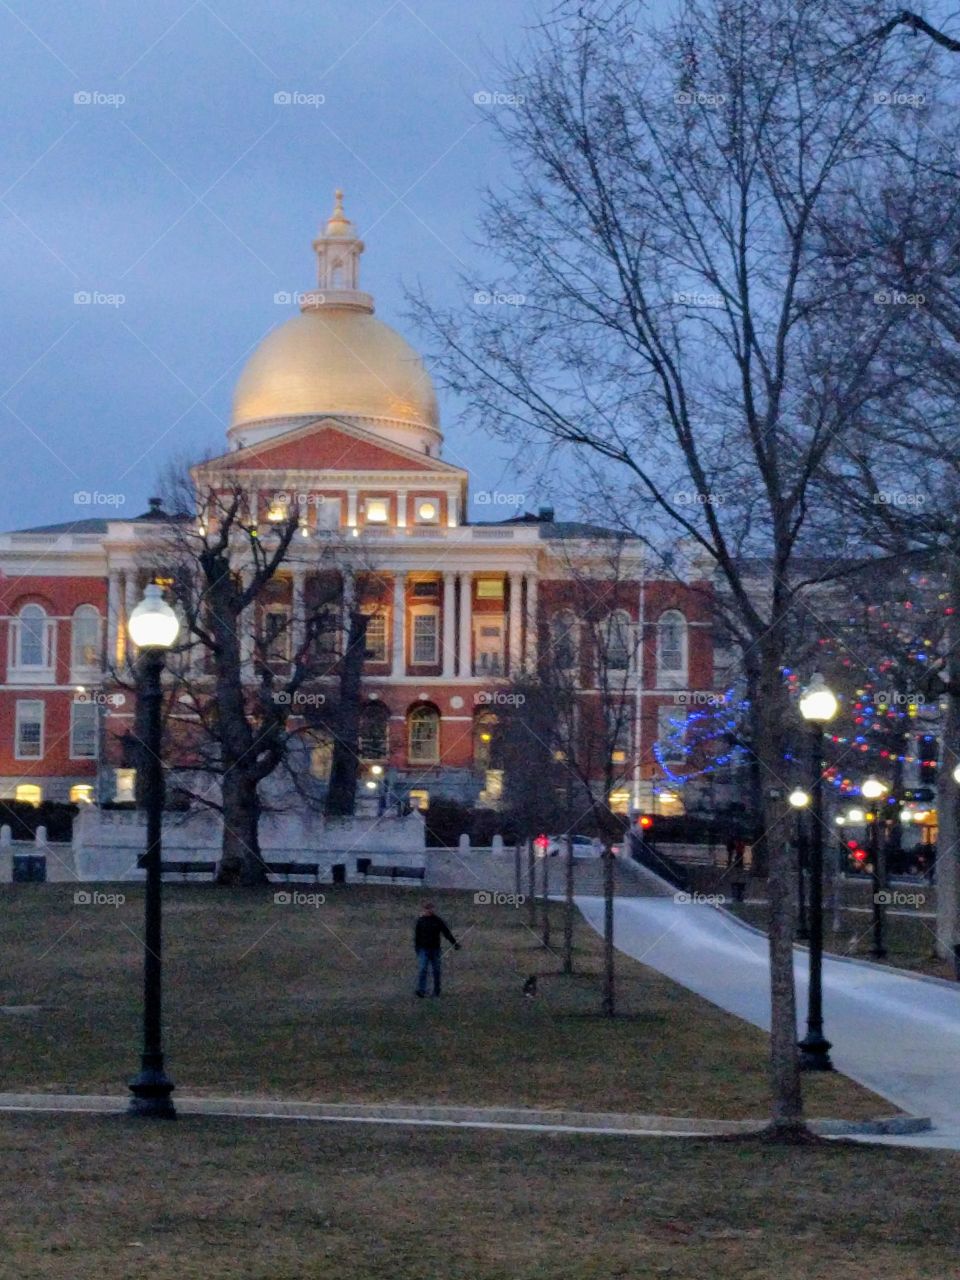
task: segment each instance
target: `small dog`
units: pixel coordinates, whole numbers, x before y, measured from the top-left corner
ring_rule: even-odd
[[[527,977],[523,984],[522,991],[523,995],[528,998],[536,998],[538,979],[536,974]]]

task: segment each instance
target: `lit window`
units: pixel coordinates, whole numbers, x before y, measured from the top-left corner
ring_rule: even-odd
[[[412,660],[414,664],[435,664],[438,660],[438,614],[436,609],[413,614],[413,653]]]
[[[614,790],[609,794],[608,803],[611,810],[616,813],[623,814],[629,813],[630,805],[630,792],[627,790]]]
[[[126,803],[135,801],[136,787],[136,768],[118,768],[115,773],[115,790],[114,799],[116,803]]]
[[[365,657],[367,661],[381,663],[388,662],[386,615],[382,612],[370,614],[367,624],[365,640]]]
[[[79,702],[75,701],[71,706],[70,745],[70,757],[76,759],[95,759],[97,754],[97,703],[90,701]]]
[[[16,704],[16,759],[42,759],[44,748],[44,703],[40,700],[18,700]]]
[[[417,499],[415,508],[417,523],[424,524],[436,524],[439,520],[439,502],[435,499]]]
[[[439,759],[439,742],[440,716],[436,709],[430,706],[422,705],[413,709],[408,718],[408,755],[411,763],[436,763]]]
[[[14,800],[38,806],[42,803],[42,789],[39,785],[33,784],[19,784],[15,787]]]
[[[73,671],[96,669],[100,667],[100,614],[93,605],[82,605],[74,612],[71,631],[71,667]]]
[[[288,518],[289,510],[289,496],[285,493],[277,493],[273,498],[269,504],[267,512],[267,521],[274,523],[279,523],[283,522]]]
[[[364,510],[366,522],[373,524],[386,524],[389,519],[389,500],[385,498],[368,498],[365,502]]]
[[[411,789],[408,793],[409,802],[412,807],[421,811],[427,811],[429,807],[429,792],[421,789]]]
[[[479,578],[476,583],[476,595],[477,599],[503,599],[504,595],[504,580],[501,578]]]
[[[88,784],[77,784],[70,788],[69,795],[70,802],[76,804],[92,804],[94,799],[94,789],[92,785]]]

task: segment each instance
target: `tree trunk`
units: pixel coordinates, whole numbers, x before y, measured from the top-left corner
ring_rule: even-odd
[[[347,649],[341,662],[338,722],[334,739],[330,777],[326,803],[326,814],[333,816],[351,816],[355,811],[359,758],[359,728],[361,680],[365,656],[365,638],[368,620],[366,615],[357,610],[351,610]]]
[[[797,873],[796,851],[788,837],[790,826],[789,808],[780,779],[783,774],[783,733],[791,712],[780,672],[780,647],[778,634],[773,629],[763,641],[761,678],[758,690],[758,739],[754,746],[763,776],[769,780],[764,790],[763,816],[768,872],[769,920],[769,948],[771,975],[771,1036],[772,1130],[788,1136],[804,1129],[797,1033],[796,991],[794,982],[793,951],[796,927],[796,906],[794,888]]]
[[[960,870],[957,843],[960,832],[960,815],[957,810],[960,788],[953,777],[953,770],[960,761],[960,554],[950,553],[949,558],[949,603],[952,609],[947,621],[947,706],[943,724],[940,766],[937,787],[937,811],[938,823],[936,873],[937,893],[937,925],[936,950],[941,959],[952,958],[954,945],[960,940]]]
[[[221,858],[215,878],[218,884],[251,886],[266,883],[266,872],[259,845],[259,823],[261,807],[256,780],[235,767],[224,774],[222,786],[223,822]]]
[[[602,1007],[604,1016],[615,1017],[615,964],[614,941],[614,858],[610,845],[605,843],[603,857],[604,917],[604,974]]]
[[[542,878],[542,941],[544,948],[549,949],[551,944],[551,926],[549,906],[549,852],[545,850],[542,860],[543,865]]]
[[[573,953],[574,919],[575,906],[574,901],[574,862],[572,852],[572,842],[568,837],[566,841],[565,886],[564,940],[563,953],[563,974],[573,974]]]

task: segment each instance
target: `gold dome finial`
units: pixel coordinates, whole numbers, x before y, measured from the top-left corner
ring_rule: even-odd
[[[351,235],[354,230],[352,222],[346,217],[343,206],[343,189],[335,189],[335,207],[327,223],[326,234],[337,236]]]

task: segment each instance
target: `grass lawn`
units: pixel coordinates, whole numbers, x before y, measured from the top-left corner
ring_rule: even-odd
[[[617,1280],[671,1277],[675,1280],[941,1280],[954,1275],[960,1212],[954,1191],[960,1162],[955,1154],[827,1143],[805,1148],[771,1148],[754,1140],[733,1142],[606,1138],[185,1118],[172,1125],[103,1117],[0,1115],[3,1214],[0,1218],[0,1277],[20,1280],[123,1280],[145,1274],[156,1280]]]
[[[578,917],[578,976],[564,978],[558,956],[543,950],[527,926],[525,910],[475,903],[470,893],[433,894],[464,948],[446,958],[445,994],[440,1001],[413,999],[412,924],[423,894],[384,887],[327,888],[324,906],[276,904],[270,891],[227,891],[200,885],[169,885],[165,894],[165,1026],[169,1070],[184,1095],[253,1095],[331,1101],[517,1105],[723,1118],[763,1117],[768,1109],[765,1036],[628,958],[618,957],[620,1017],[612,1021],[599,1016],[600,941]],[[142,891],[135,885],[100,886],[127,895],[122,906],[74,904],[74,885],[4,886],[0,898],[0,1005],[42,1005],[36,1014],[0,1015],[1,1089],[118,1093],[138,1066],[142,952]],[[896,1110],[837,1074],[806,1079],[808,1115],[862,1118]],[[541,975],[538,999],[522,998],[522,979],[534,971]],[[554,939],[559,940],[562,907],[554,907]]]

